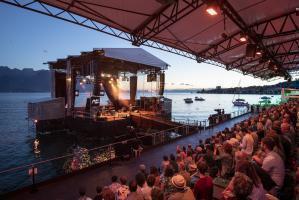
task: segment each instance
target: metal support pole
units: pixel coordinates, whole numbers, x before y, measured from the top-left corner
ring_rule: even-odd
[[[34,193],[38,191],[36,187],[35,178],[35,168],[33,164],[32,166],[32,170],[31,168],[32,172],[32,176],[31,174],[32,178],[32,182],[31,193]]]

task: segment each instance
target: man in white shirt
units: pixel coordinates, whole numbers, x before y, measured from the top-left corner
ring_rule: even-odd
[[[253,152],[254,139],[253,138],[249,132],[245,129],[246,128],[242,129],[243,134],[245,133],[244,137],[243,137],[241,145],[242,151],[243,152],[247,154],[249,156],[251,156]]]
[[[270,176],[277,186],[273,189],[271,191],[272,194],[276,195],[278,190],[282,188],[284,182],[285,172],[285,168],[284,163],[280,156],[275,152],[273,150],[275,144],[274,140],[270,137],[264,137],[262,141],[262,150],[266,153],[266,157],[264,158],[262,163],[262,167]]]

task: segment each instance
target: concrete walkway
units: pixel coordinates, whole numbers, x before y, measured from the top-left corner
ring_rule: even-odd
[[[222,130],[226,127],[231,127],[235,124],[248,118],[251,114],[247,114],[216,126],[210,129],[182,138],[161,146],[154,147],[142,153],[141,158],[133,159],[124,162],[118,161],[113,162],[111,166],[107,165],[94,169],[89,170],[83,173],[72,176],[56,182],[41,186],[38,188],[38,192],[32,194],[27,191],[18,192],[8,199],[37,200],[71,200],[78,199],[78,188],[81,186],[85,186],[87,191],[87,195],[93,198],[95,194],[95,189],[97,185],[104,186],[110,184],[110,180],[112,175],[120,176],[125,175],[130,179],[134,177],[137,172],[139,164],[144,163],[148,168],[153,165],[159,167],[161,163],[163,155],[168,155],[175,152],[177,145],[186,145],[190,144],[194,145],[198,144],[198,140],[200,139],[204,140],[217,132]]]

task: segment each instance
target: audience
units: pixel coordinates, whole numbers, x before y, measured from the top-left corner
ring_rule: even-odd
[[[117,176],[111,176],[112,184],[102,189],[99,185],[96,189],[97,195],[93,198],[97,200],[101,199],[108,200],[112,199],[121,200],[190,200],[196,199],[205,200],[213,199],[213,190],[217,181],[224,180],[228,183],[222,194],[224,199],[246,200],[287,199],[294,198],[295,190],[293,185],[290,190],[290,182],[296,182],[292,178],[291,174],[295,174],[296,168],[296,133],[295,129],[297,121],[297,111],[298,103],[294,102],[289,102],[284,104],[266,109],[262,112],[249,118],[240,123],[236,124],[230,129],[226,128],[222,131],[203,141],[199,140],[198,145],[177,146],[176,150],[176,154],[164,155],[161,165],[161,173],[156,166],[151,166],[148,175],[145,164],[139,165],[139,170],[134,180],[130,180],[129,187],[127,184],[127,178],[124,176],[120,177],[120,184]],[[80,188],[79,192],[80,196],[79,200],[89,200],[85,193],[85,189]],[[299,184],[299,167],[297,173],[297,180]]]

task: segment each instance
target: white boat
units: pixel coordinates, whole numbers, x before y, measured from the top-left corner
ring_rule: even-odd
[[[260,99],[259,103],[262,104],[271,104],[271,98],[266,96],[262,96]]]
[[[266,96],[262,96],[260,99],[264,100],[268,100],[272,98]]]
[[[197,97],[196,95],[195,100],[196,101],[205,101],[205,99],[201,97]]]
[[[235,94],[234,94],[232,103],[233,103],[234,106],[242,107],[247,106],[249,106],[249,103],[245,101],[246,100],[240,98],[240,92],[239,90],[238,97],[238,98],[234,100],[235,96]],[[241,78],[238,84],[238,88],[240,88]]]
[[[236,98],[236,100],[232,102],[234,106],[240,106],[240,107],[244,106],[248,106],[249,105],[248,102],[247,102],[243,99],[238,98],[237,100]]]
[[[186,98],[184,99],[185,103],[189,103],[187,104],[192,103],[193,103],[193,102],[192,98]]]

